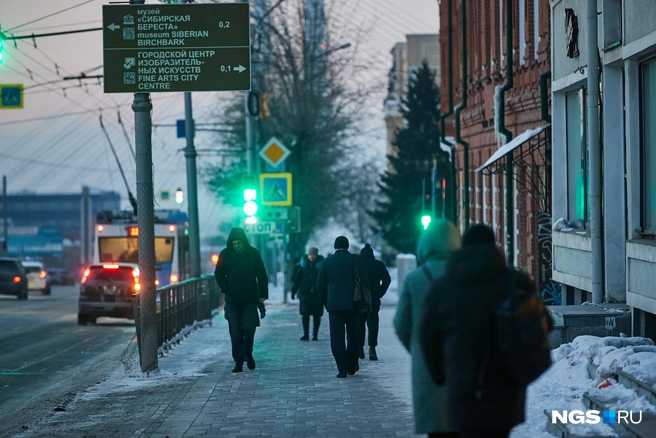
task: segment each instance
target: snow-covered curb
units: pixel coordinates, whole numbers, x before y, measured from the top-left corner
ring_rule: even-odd
[[[617,395],[630,400],[627,404],[617,408],[630,410],[655,411],[656,408],[643,397],[638,396],[635,392],[617,383],[617,371],[625,368],[633,374],[643,376],[656,376],[656,349],[652,340],[639,337],[613,337],[579,336],[571,344],[564,344],[552,351],[553,365],[535,382],[529,386],[528,391],[525,423],[513,429],[511,438],[547,438],[553,436],[546,431],[547,419],[543,411],[560,410],[587,410],[582,401],[582,393],[601,394],[606,398],[610,395]],[[577,435],[586,436],[615,436],[614,431],[607,424],[585,425],[575,425]]]

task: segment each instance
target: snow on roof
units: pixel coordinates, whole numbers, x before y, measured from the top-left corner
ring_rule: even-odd
[[[551,126],[550,124],[535,128],[537,129],[528,130],[516,137],[512,140],[506,144],[502,146],[487,160],[485,164],[476,169],[476,172],[480,172],[480,171],[515,149],[524,143],[540,133]]]

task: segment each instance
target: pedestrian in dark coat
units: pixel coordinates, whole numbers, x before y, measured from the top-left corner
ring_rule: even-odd
[[[360,252],[360,265],[367,271],[371,287],[372,309],[365,313],[359,314],[359,331],[358,335],[360,343],[359,356],[363,360],[365,357],[364,349],[366,330],[365,325],[369,331],[368,341],[370,360],[378,360],[376,349],[378,344],[379,318],[379,312],[381,304],[381,299],[387,291],[391,282],[391,277],[385,265],[382,261],[376,260],[371,246],[367,242]]]
[[[494,311],[509,292],[509,273],[504,254],[496,245],[493,231],[487,225],[479,224],[470,228],[463,237],[462,249],[452,254],[447,263],[446,276],[435,282],[425,304],[426,310],[422,318],[420,329],[422,349],[427,356],[438,354],[442,359],[436,361],[444,371],[430,370],[433,376],[440,375],[445,380],[437,383],[446,385],[449,418],[453,420],[462,437],[507,437],[514,426],[524,422],[526,387],[509,384],[504,378],[508,371],[502,367],[496,359],[491,330]],[[516,288],[535,294],[534,282],[524,272],[515,272]]]
[[[317,282],[317,290],[329,314],[331,349],[337,365],[338,371],[337,378],[344,378],[359,371],[358,356],[359,343],[357,334],[358,316],[354,302],[355,276],[354,270],[357,256],[348,252],[349,242],[345,236],[338,236],[334,243],[335,253],[326,259],[320,264]],[[363,266],[359,266],[360,275],[362,284],[370,288],[368,275]],[[348,338],[345,346],[345,334]]]
[[[308,254],[304,256],[300,263],[300,269],[297,271],[292,289],[292,300],[298,294],[300,303],[299,310],[302,317],[302,321],[304,334],[301,338],[302,341],[309,341],[309,328],[310,316],[313,316],[313,341],[318,341],[318,333],[323,313],[323,304],[319,296],[316,291],[316,282],[318,275],[318,269],[317,265],[324,260],[323,256],[318,255],[318,249],[313,247],[308,250]]]
[[[245,356],[249,370],[255,369],[255,363],[252,353],[256,327],[259,326],[258,303],[263,303],[268,297],[268,279],[263,261],[258,250],[249,245],[245,231],[241,228],[233,228],[229,234],[227,246],[220,254],[215,271],[215,278],[221,290],[225,295],[225,316],[228,321],[232,347],[232,355],[235,362],[234,373],[243,371],[243,360]]]

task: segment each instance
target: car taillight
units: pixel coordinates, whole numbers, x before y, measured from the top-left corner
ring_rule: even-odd
[[[43,271],[40,271],[39,277],[40,279],[44,279],[46,276],[47,275],[45,271],[41,270]]]
[[[81,281],[82,284],[86,283],[88,277],[90,273],[90,269],[86,269],[84,272],[83,277]]]
[[[103,267],[105,269],[119,269],[119,266],[115,264],[104,264]]]
[[[17,276],[16,276],[13,278],[13,282],[16,283],[20,283],[21,281],[21,277]]]
[[[141,287],[139,283],[136,283],[134,286],[134,290],[138,292],[139,290],[140,292]]]

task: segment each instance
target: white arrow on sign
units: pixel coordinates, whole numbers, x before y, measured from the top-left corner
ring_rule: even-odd
[[[238,67],[234,67],[234,69],[240,73],[246,70],[246,68],[244,66],[240,65]]]
[[[107,26],[110,30],[115,31],[116,29],[120,29],[120,25],[117,25],[113,23],[108,26]]]

